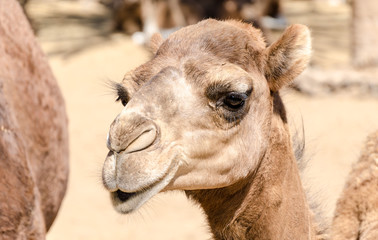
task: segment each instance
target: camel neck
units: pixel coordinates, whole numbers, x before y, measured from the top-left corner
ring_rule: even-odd
[[[312,217],[305,196],[300,179],[295,158],[293,152],[288,127],[276,113],[277,117],[273,117],[270,141],[270,146],[263,158],[257,170],[246,179],[227,187],[218,189],[189,191],[186,192],[189,197],[200,203],[207,216],[214,238],[218,240],[223,239],[267,239],[271,240],[280,239],[315,239],[315,233],[312,227]]]

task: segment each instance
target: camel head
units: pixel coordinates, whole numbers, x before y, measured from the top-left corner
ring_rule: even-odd
[[[310,37],[308,29],[301,25],[293,25],[286,30],[278,41],[267,48],[260,31],[247,24],[234,21],[224,21],[206,20],[194,25],[186,27],[174,33],[165,42],[158,35],[151,38],[154,58],[127,74],[121,83],[115,86],[124,108],[111,125],[107,141],[109,152],[104,163],[102,176],[104,185],[111,194],[113,204],[118,212],[125,213],[132,212],[160,191],[173,190],[188,190],[220,188],[231,185],[252,174],[269,147],[269,136],[275,95],[280,88],[289,83],[306,67],[310,53]]]

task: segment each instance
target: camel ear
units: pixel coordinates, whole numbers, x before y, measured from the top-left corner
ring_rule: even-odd
[[[265,76],[269,84],[270,89],[274,92],[277,91],[284,86],[292,82],[307,66],[310,59],[311,51],[311,38],[309,29],[305,25],[295,24],[287,28],[279,39],[267,48],[267,62],[265,68]]]
[[[164,40],[161,34],[159,33],[154,33],[151,37],[149,43],[149,47],[153,54],[156,54],[157,51],[163,42]]]

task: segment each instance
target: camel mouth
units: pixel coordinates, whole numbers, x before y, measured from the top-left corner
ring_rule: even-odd
[[[133,212],[142,206],[146,202],[165,188],[170,182],[172,180],[178,169],[179,165],[178,163],[172,163],[167,172],[159,179],[154,183],[146,187],[139,191],[133,192],[126,192],[121,189],[117,189],[116,191],[111,192],[111,197],[113,205],[116,211],[122,214],[128,214]]]
[[[118,190],[115,192],[114,193],[118,199],[122,202],[125,202],[137,194],[137,192],[130,193],[121,191],[122,190]]]

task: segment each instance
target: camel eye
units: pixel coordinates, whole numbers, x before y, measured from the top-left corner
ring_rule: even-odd
[[[116,102],[120,101],[123,106],[126,106],[127,102],[126,100],[122,99],[120,98],[122,97],[118,97],[116,100]]]
[[[245,102],[246,98],[247,100],[248,95],[244,93],[240,93],[232,92],[226,95],[223,100],[223,105],[227,110],[232,111],[236,111],[240,109],[244,106]]]

